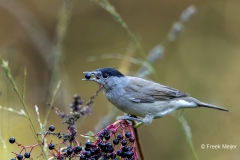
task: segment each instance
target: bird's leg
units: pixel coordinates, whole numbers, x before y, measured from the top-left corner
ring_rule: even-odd
[[[126,113],[123,114],[125,115],[117,117],[117,120],[123,119],[127,121],[130,125],[132,125],[132,121],[131,123],[132,120],[129,118],[133,118],[136,116],[133,117],[133,116]]]
[[[122,118],[122,119],[126,119],[127,120],[141,122],[147,125],[151,124],[154,117],[155,116],[147,115],[143,118],[137,118],[133,117],[128,114],[126,116],[125,114]]]
[[[147,125],[150,125],[151,124],[154,117],[155,116],[150,115],[146,115],[142,120],[143,123]]]

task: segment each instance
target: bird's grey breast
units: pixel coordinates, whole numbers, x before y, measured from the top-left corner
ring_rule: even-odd
[[[132,97],[132,93],[128,93],[126,89],[129,83],[129,81],[128,77],[122,77],[120,82],[119,80],[118,82],[115,86],[110,89],[104,90],[105,95],[109,102],[111,102],[114,106],[123,111],[127,113],[131,113],[132,107],[132,101],[130,100]]]
[[[104,92],[107,99],[112,103],[117,106],[119,105],[120,101],[119,99],[125,94],[125,90],[124,89],[126,85],[127,81],[126,77],[116,78],[118,77],[113,77],[108,81],[111,81],[111,87],[107,88],[105,88]]]

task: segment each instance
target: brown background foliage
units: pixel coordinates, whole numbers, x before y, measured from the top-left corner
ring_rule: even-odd
[[[173,0],[165,1],[154,0],[150,1],[138,0],[111,0],[111,2],[136,36],[140,38],[144,49],[147,53],[166,36],[174,22],[178,20],[180,14],[188,6],[194,4],[198,9],[197,13],[193,16],[175,42],[169,45],[163,58],[153,65],[161,79],[161,83],[184,91],[201,100],[230,109],[230,113],[221,112],[216,110],[202,108],[196,109],[188,109],[183,113],[191,128],[194,146],[200,159],[212,159],[221,160],[230,159],[234,160],[239,159],[240,151],[239,99],[240,91],[240,45],[240,26],[239,13],[240,1],[234,0],[187,0],[177,1]],[[18,86],[22,89],[24,66],[28,70],[26,100],[37,128],[39,126],[35,117],[34,105],[38,106],[43,119],[47,109],[46,102],[49,102],[49,94],[48,90],[51,77],[51,71],[35,43],[30,37],[26,23],[37,29],[42,28],[45,32],[49,41],[45,41],[50,47],[41,46],[42,52],[50,57],[52,55],[50,43],[54,43],[59,11],[63,2],[58,0],[44,1],[36,1],[24,0],[19,2],[14,6],[6,7],[4,0],[0,4],[0,47],[2,57],[9,62],[14,77]],[[85,101],[99,88],[96,84],[82,81],[83,76],[82,72],[108,66],[118,68],[121,63],[122,59],[102,59],[92,62],[86,62],[89,57],[100,57],[105,54],[114,53],[125,54],[128,47],[133,45],[128,36],[106,11],[91,1],[82,1],[74,0],[71,17],[64,44],[64,54],[61,59],[60,68],[60,77],[62,84],[54,105],[66,111],[72,101],[71,97],[76,93],[80,94]],[[188,160],[193,159],[180,126],[174,117],[167,116],[161,119],[155,120],[150,126],[144,125],[139,130],[146,159],[156,160],[160,159],[167,160],[173,160],[177,159]],[[27,120],[12,113],[0,110],[0,126],[3,137],[7,142],[9,137],[14,136],[18,142],[27,145],[36,143],[32,134]],[[100,94],[97,98],[93,109],[93,115],[85,117],[78,125],[78,133],[85,133],[90,130],[94,130],[94,127],[111,108],[104,96]],[[6,76],[3,70],[0,70],[0,90],[3,94],[0,98],[0,105],[20,110],[22,106]],[[233,150],[221,149],[215,150],[199,148],[201,144],[230,144],[239,145]],[[49,123],[55,125],[58,131],[65,131],[65,127],[59,118],[52,112]],[[13,157],[10,151],[18,152],[19,148],[14,145],[7,144],[9,157]],[[0,144],[0,159],[7,159],[3,149]],[[21,7],[28,11],[27,15],[21,17]],[[20,19],[15,16],[10,9],[11,8],[20,15]],[[138,66],[132,65],[130,71],[136,71]],[[140,58],[140,54],[136,51],[133,57]],[[81,139],[82,143],[85,143],[85,139]],[[121,115],[120,110],[117,115]],[[33,21],[32,16],[37,22]]]

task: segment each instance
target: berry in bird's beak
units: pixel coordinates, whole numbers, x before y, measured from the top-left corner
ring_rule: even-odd
[[[85,74],[85,78],[81,80],[90,80],[94,81],[95,79],[96,78],[91,78],[91,74],[92,76],[93,74],[94,73],[90,72],[86,71],[88,72],[82,72]]]
[[[86,80],[95,81],[100,79],[100,77],[96,75],[98,74],[94,71],[90,72],[82,72],[85,74],[85,78],[81,80]],[[91,76],[93,76],[91,75],[96,76],[92,78]]]
[[[91,78],[91,74],[92,73],[88,72],[85,74],[85,78],[89,80]]]

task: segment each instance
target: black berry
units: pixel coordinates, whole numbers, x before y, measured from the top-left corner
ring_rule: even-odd
[[[126,132],[125,134],[126,138],[130,138],[131,137],[131,133],[130,132]]]
[[[87,142],[85,143],[87,144],[85,144],[87,148],[90,148],[91,146],[91,142],[89,141]]]
[[[130,137],[129,140],[130,142],[134,142],[135,140],[135,138],[134,137]]]
[[[25,158],[30,158],[30,153],[28,152],[27,151],[24,155]]]
[[[52,125],[49,126],[49,131],[53,132],[55,129],[56,128]]]
[[[102,141],[97,145],[101,148],[101,149],[105,147],[106,145],[106,143]]]
[[[90,151],[86,151],[85,154],[86,157],[89,158],[91,157],[91,152]]]
[[[132,151],[128,151],[125,153],[127,158],[132,158],[133,154],[133,152]]]
[[[111,131],[107,129],[105,130],[104,131],[105,136],[106,135],[110,135]]]
[[[76,146],[73,150],[75,154],[78,154],[82,149],[82,147],[80,146]]]
[[[123,139],[123,135],[122,134],[118,134],[117,137],[117,139],[122,140]]]
[[[119,141],[116,137],[113,141],[114,146],[115,145],[118,145],[119,143]]]
[[[101,133],[99,136],[99,138],[103,140],[104,136],[104,133]]]
[[[127,152],[128,151],[128,147],[127,146],[123,146],[122,149],[123,152]]]
[[[91,73],[89,72],[88,71],[85,75],[86,80],[87,79],[90,79],[91,77]]]
[[[81,155],[80,158],[80,160],[86,160],[86,159],[85,155]]]
[[[126,146],[127,142],[126,140],[122,140],[121,144],[124,146]]]
[[[90,151],[91,155],[95,155],[96,154],[96,150],[94,149],[90,149]]]
[[[67,154],[70,155],[74,152],[73,151],[71,147],[70,146],[67,150]]]
[[[17,157],[18,160],[22,160],[23,159],[23,155],[22,154],[18,154]]]
[[[67,134],[67,139],[71,142],[74,140],[74,136],[71,134]]]
[[[55,146],[55,145],[51,143],[52,144],[49,144],[48,148],[51,150],[53,150]]]
[[[117,153],[118,156],[121,156],[123,152],[121,151],[123,150],[118,150]]]
[[[15,138],[13,137],[12,136],[9,140],[9,141],[11,144],[15,143]]]
[[[121,156],[122,158],[126,158],[126,153],[124,151]]]
[[[128,151],[132,151],[132,147],[127,147]]]
[[[112,148],[110,148],[108,149],[108,153],[112,153],[114,150],[113,146]]]
[[[113,148],[112,143],[109,142],[106,144],[108,148],[112,148],[112,146]]]
[[[110,135],[108,134],[103,137],[107,140],[111,139],[110,138]]]

